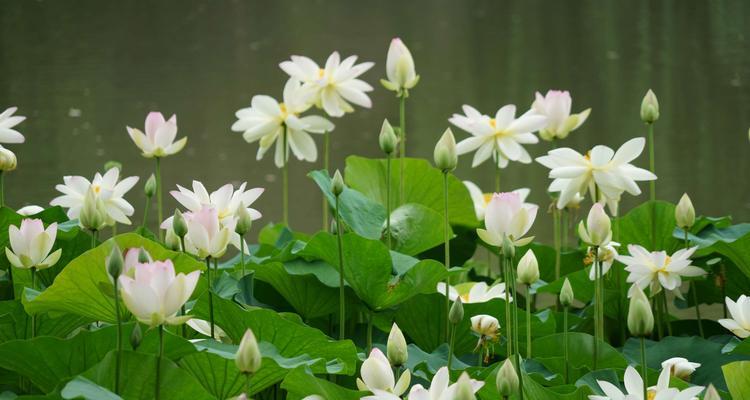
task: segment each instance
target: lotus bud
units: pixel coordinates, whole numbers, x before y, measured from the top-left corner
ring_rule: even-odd
[[[235,361],[237,367],[243,374],[253,374],[261,367],[261,353],[257,342],[252,330],[247,329],[241,340],[236,356]]]
[[[578,231],[582,241],[593,246],[604,246],[610,242],[612,233],[611,228],[611,222],[604,209],[601,203],[595,203],[590,209],[585,226],[583,221],[579,224]]]
[[[0,171],[7,172],[15,170],[17,166],[17,157],[12,151],[0,146]]]
[[[445,173],[453,170],[456,168],[458,160],[455,138],[450,128],[447,128],[437,143],[434,149],[434,162],[436,167]]]
[[[250,230],[252,223],[252,218],[250,214],[244,204],[240,203],[237,213],[238,219],[235,228],[235,232],[242,237]]]
[[[642,121],[648,124],[651,124],[658,120],[659,116],[659,106],[657,98],[654,93],[650,88],[644,97],[642,101],[640,113]]]
[[[108,161],[104,164],[104,170],[107,171],[113,168],[117,168],[120,171],[122,171],[122,165],[120,162],[112,160]]]
[[[407,363],[408,357],[408,350],[405,338],[402,332],[399,328],[396,323],[393,323],[392,328],[389,334],[387,344],[387,357],[390,363],[394,367],[399,367]]]
[[[628,328],[632,335],[638,337],[642,337],[650,335],[652,332],[654,324],[654,319],[651,307],[648,299],[641,288],[635,284],[634,289],[635,289],[630,301],[627,320]]]
[[[503,397],[509,397],[516,394],[519,389],[519,381],[517,373],[510,359],[506,359],[496,375],[496,385],[499,395]]]
[[[502,252],[503,256],[507,258],[511,258],[514,257],[515,253],[515,246],[512,240],[506,236],[503,237],[502,246]]]
[[[466,372],[463,372],[456,383],[455,400],[476,400],[476,399],[470,378]]]
[[[144,249],[146,248],[141,247],[140,249],[139,247],[138,258],[138,262],[141,263],[148,263],[152,261],[150,254]]]
[[[166,232],[164,243],[165,242],[166,247],[174,251],[182,251],[181,246],[181,239],[175,234],[173,229],[168,229]]]
[[[140,346],[142,339],[142,331],[140,325],[140,323],[136,322],[130,336],[130,343],[133,350],[138,350],[136,349]]]
[[[334,174],[332,181],[332,190],[333,194],[337,197],[343,192],[344,188],[345,187],[343,178],[339,170],[337,169]]]
[[[565,307],[569,307],[572,303],[574,299],[574,293],[572,287],[568,278],[565,278],[561,291],[559,296],[560,304]]]
[[[448,317],[450,324],[456,325],[462,321],[464,314],[464,309],[462,304],[462,300],[459,296],[453,303],[449,311]]]
[[[89,188],[84,198],[84,200],[79,217],[79,224],[84,228],[93,231],[99,230],[105,226],[107,214],[103,200],[95,193],[93,188]]]
[[[173,221],[172,228],[175,234],[180,238],[184,238],[188,230],[187,223],[183,215],[179,210],[175,210]]]
[[[389,90],[396,91],[401,95],[405,95],[407,90],[412,88],[419,82],[419,75],[416,74],[414,61],[410,52],[403,42],[398,38],[394,38],[391,42],[387,55],[386,66],[387,80],[381,80],[381,84]]]
[[[703,400],[721,400],[721,398],[718,393],[717,389],[715,388],[713,384],[709,384],[706,390],[704,395]]]
[[[388,155],[392,154],[395,150],[398,142],[398,139],[395,133],[393,128],[386,118],[383,122],[379,136],[379,144],[381,149],[384,153]]]
[[[117,280],[121,273],[122,273],[124,261],[121,251],[117,245],[114,245],[107,259],[107,271],[109,275],[113,280]]]
[[[530,248],[521,259],[519,262],[517,270],[518,278],[518,282],[523,284],[530,285],[536,282],[540,277],[538,262],[533,251]]]
[[[677,224],[677,226],[685,230],[689,229],[694,225],[695,221],[695,211],[692,203],[686,192],[681,198],[675,209],[675,217]]]
[[[155,174],[151,174],[149,178],[147,180],[144,186],[144,192],[147,198],[151,198],[156,194],[157,186],[156,179],[154,175]]]

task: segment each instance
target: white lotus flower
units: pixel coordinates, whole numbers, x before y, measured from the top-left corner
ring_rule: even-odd
[[[368,391],[375,393],[379,391],[394,394],[399,397],[408,389],[411,378],[410,370],[406,369],[396,382],[393,371],[387,358],[379,349],[373,348],[369,356],[363,363],[360,370],[361,378],[357,378],[357,386],[359,390]]]
[[[498,298],[504,300],[506,287],[505,283],[499,283],[489,286],[484,282],[477,282],[470,286],[469,291],[462,294],[453,286],[449,286],[448,295],[451,301],[456,301],[459,297],[463,304],[482,303]],[[438,282],[436,288],[437,292],[444,295],[445,293],[445,282]],[[509,296],[511,303],[512,301],[512,296]]]
[[[691,400],[703,391],[704,387],[700,386],[693,386],[681,391],[675,388],[669,388],[670,369],[663,369],[659,376],[657,385],[648,388],[647,393],[648,398],[644,399],[643,393],[644,383],[639,373],[632,366],[628,366],[624,375],[624,385],[627,392],[622,392],[618,387],[609,382],[597,380],[600,387],[605,394],[604,396],[596,395],[589,395],[589,400]]]
[[[34,268],[38,270],[49,268],[56,264],[61,255],[61,248],[50,254],[55,241],[57,232],[57,223],[50,224],[46,230],[41,219],[23,219],[20,225],[20,229],[13,225],[9,225],[9,236],[10,248],[6,247],[5,252],[7,258],[11,265],[17,268],[29,269]]]
[[[0,143],[8,143],[12,144],[19,143],[23,143],[25,140],[24,136],[16,130],[12,129],[27,118],[25,116],[13,115],[17,110],[17,107],[9,107],[0,114]]]
[[[177,131],[176,115],[172,115],[169,120],[165,120],[164,116],[159,112],[150,112],[145,119],[145,134],[137,128],[126,127],[129,135],[138,148],[142,151],[142,155],[147,158],[159,157],[163,157],[175,154],[183,149],[187,141],[187,136],[175,142]]]
[[[522,246],[532,241],[534,236],[525,238],[523,236],[528,232],[536,217],[538,207],[534,205],[526,205],[522,203],[520,194],[515,193],[495,193],[488,205],[485,214],[485,229],[477,229],[477,233],[480,238],[487,243],[494,246],[501,246],[506,235],[517,246]]]
[[[493,193],[483,193],[479,187],[471,181],[466,180],[462,181],[468,190],[473,203],[476,215],[478,220],[483,221],[487,206],[492,198]],[[520,188],[512,191],[512,193],[518,194],[522,203],[524,203],[524,207],[537,206],[534,204],[525,202],[531,190],[527,188]]]
[[[750,297],[744,295],[740,295],[736,302],[727,297],[725,299],[726,306],[732,318],[722,319],[717,321],[725,328],[729,330],[734,334],[742,339],[750,337]]]
[[[171,260],[135,264],[135,273],[133,278],[123,274],[118,278],[123,301],[128,309],[139,321],[152,327],[164,324],[177,325],[191,318],[187,316],[176,316],[182,305],[189,299],[195,288],[201,272],[197,270],[186,274],[182,273],[176,274]]]
[[[367,93],[374,89],[364,81],[357,78],[372,67],[374,63],[366,62],[355,65],[358,56],[349,56],[341,62],[339,52],[333,52],[328,58],[324,68],[320,68],[312,59],[302,56],[291,56],[291,61],[280,62],[280,68],[294,79],[298,80],[304,84],[305,88],[312,92],[312,102],[323,108],[328,115],[334,117],[342,117],[345,113],[354,111],[349,102],[367,108],[372,108],[372,103]]]
[[[596,190],[597,186],[603,195],[610,199],[618,199],[624,190],[633,195],[642,193],[636,182],[641,181],[655,180],[656,176],[647,170],[636,167],[629,163],[641,154],[645,145],[645,138],[634,138],[623,144],[616,152],[607,146],[600,145],[596,146],[584,156],[570,148],[560,148],[549,151],[546,156],[539,157],[535,160],[550,169],[549,177],[554,179],[547,190],[551,192],[560,192],[556,206],[561,209],[578,193],[585,194],[587,188],[593,201],[597,201]]]
[[[264,192],[264,188],[256,188],[245,190],[246,184],[244,181],[236,191],[232,184],[227,184],[214,191],[209,194],[205,187],[201,182],[194,180],[192,183],[192,191],[177,184],[178,190],[171,191],[170,194],[183,206],[188,210],[192,212],[199,212],[203,207],[208,206],[215,208],[218,213],[218,218],[224,223],[228,223],[228,220],[238,216],[239,207],[243,204],[253,220],[257,220],[262,216],[259,211],[248,206],[252,205],[260,196]]]
[[[234,221],[230,221],[230,223],[222,224],[218,217],[218,212],[216,208],[209,206],[204,206],[200,211],[194,212],[186,212],[183,215],[187,223],[188,230],[185,238],[185,247],[187,252],[194,255],[199,258],[204,259],[208,257],[217,258],[223,256],[230,241],[231,236],[234,231]],[[172,225],[168,226],[162,223],[162,228],[170,229]]]
[[[681,379],[686,380],[694,371],[702,365],[699,363],[691,362],[685,358],[679,357],[674,357],[661,362],[662,369],[670,370],[672,375]]]
[[[499,332],[499,322],[495,317],[488,315],[482,314],[471,317],[471,329],[481,337],[480,341],[483,340],[493,341],[497,339]]]
[[[595,203],[591,208],[587,216],[587,221],[581,221],[578,226],[578,234],[582,241],[586,244],[594,246],[606,246],[611,240],[612,234],[610,218],[606,214],[601,203]]]
[[[17,210],[16,213],[23,216],[30,216],[38,214],[44,211],[44,208],[41,207],[37,205],[27,205]]]
[[[97,197],[101,199],[108,215],[107,225],[112,225],[116,222],[129,225],[131,222],[128,217],[133,215],[134,209],[131,204],[124,199],[124,195],[137,183],[139,178],[134,176],[126,178],[119,182],[119,168],[111,168],[103,175],[96,173],[92,181],[80,176],[63,176],[64,184],[57,184],[56,189],[63,194],[50,201],[50,205],[68,208],[67,215],[71,220],[79,217],[87,192],[91,189]]]
[[[232,125],[231,130],[238,132],[243,132],[243,137],[249,144],[259,140],[259,148],[256,157],[259,161],[272,145],[276,143],[274,157],[275,165],[280,168],[287,162],[290,149],[298,159],[313,162],[317,159],[317,149],[310,133],[321,133],[333,131],[334,125],[328,120],[319,116],[307,116],[301,117],[300,114],[309,109],[311,105],[310,101],[312,93],[303,87],[299,80],[292,78],[287,81],[283,93],[283,103],[278,102],[270,96],[262,95],[257,95],[252,98],[251,107],[241,109],[236,112],[237,121]]]
[[[672,292],[681,299],[680,287],[682,283],[682,277],[695,277],[705,275],[706,271],[691,264],[690,256],[696,251],[697,247],[679,250],[670,256],[664,251],[649,252],[644,248],[638,245],[628,244],[629,256],[620,255],[616,259],[626,265],[625,270],[629,272],[627,282],[638,286],[644,290],[650,286],[652,296],[664,289]],[[627,296],[631,296],[633,290],[632,286]]]
[[[572,99],[568,91],[549,90],[544,97],[537,91],[535,95],[535,100],[532,105],[532,110],[539,114],[547,117],[547,125],[538,132],[542,139],[549,141],[556,139],[563,139],[567,137],[569,133],[582,125],[590,114],[591,108],[587,109],[577,114],[571,114]]]
[[[457,383],[450,385],[450,379],[449,372],[447,367],[441,367],[434,376],[431,382],[429,389],[426,389],[420,384],[413,386],[410,391],[408,397],[409,400],[452,400],[456,398]],[[470,383],[475,394],[484,386],[484,382],[472,379],[471,378]]]
[[[381,84],[389,90],[400,92],[413,88],[419,82],[419,75],[416,74],[414,60],[409,50],[400,38],[393,38],[388,49],[386,64],[386,72],[387,80],[381,80]]]
[[[203,335],[211,338],[211,329],[210,322],[205,320],[193,318],[186,322],[186,323],[190,328]],[[224,340],[229,338],[225,331],[218,326],[214,324],[214,340],[221,342]]]
[[[547,122],[547,118],[530,111],[516,118],[516,105],[508,105],[501,107],[493,118],[483,115],[471,106],[464,105],[463,109],[466,115],[454,114],[448,121],[472,135],[472,136],[457,143],[457,149],[459,156],[476,150],[471,167],[476,167],[491,157],[495,160],[499,167],[503,168],[508,165],[508,160],[524,163],[531,163],[531,157],[522,145],[538,143],[539,139],[532,133],[544,127]]]
[[[615,260],[619,256],[617,249],[621,243],[610,241],[607,245],[598,247],[598,261],[601,266],[601,275],[604,276],[610,269]],[[592,264],[592,267],[589,272],[589,279],[594,282],[595,278],[595,270],[593,267],[593,248],[589,247],[586,262],[588,264]]]

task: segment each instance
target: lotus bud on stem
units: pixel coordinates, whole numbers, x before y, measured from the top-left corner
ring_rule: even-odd
[[[336,170],[332,182],[332,191],[335,197],[335,212],[336,232],[338,248],[339,262],[339,339],[343,340],[345,336],[345,291],[344,268],[343,241],[343,231],[341,222],[340,207],[340,196],[344,191],[345,186],[343,178],[339,170]]]
[[[245,377],[245,393],[250,393],[250,381],[253,375],[260,369],[262,362],[262,356],[256,339],[251,329],[247,329],[240,342],[235,358],[235,363],[238,369]]]
[[[449,201],[449,174],[457,167],[457,155],[455,138],[450,128],[447,128],[434,148],[434,160],[435,166],[443,172],[444,228],[444,264],[446,269],[450,270],[450,234],[449,211],[448,207]],[[448,316],[450,307],[449,288],[449,279],[447,275],[444,281],[445,289],[445,312]],[[450,325],[448,320],[446,319],[444,330],[446,341],[450,334]]]
[[[387,119],[384,119],[379,137],[379,143],[381,150],[386,154],[386,228],[385,232],[386,238],[386,243],[389,249],[392,249],[391,240],[390,222],[391,206],[391,170],[392,156],[398,143],[398,138],[394,132],[393,128]]]
[[[635,289],[630,301],[627,322],[628,328],[631,334],[636,337],[640,337],[641,353],[642,375],[644,382],[643,393],[644,399],[648,398],[647,391],[648,384],[647,375],[646,349],[645,344],[645,337],[652,333],[654,324],[654,319],[650,303],[644,292],[639,286],[635,285]]]
[[[565,278],[559,297],[559,302],[563,308],[563,343],[564,363],[565,367],[564,374],[564,383],[568,384],[569,374],[569,370],[568,361],[569,357],[568,344],[568,318],[569,308],[573,302],[574,296],[573,290],[568,278]]]
[[[447,362],[448,371],[450,371],[452,365],[453,357],[453,352],[455,343],[456,329],[457,325],[462,321],[464,315],[464,311],[461,299],[462,298],[458,297],[451,307],[448,316],[448,320],[451,325],[451,331],[449,348],[448,363]]]
[[[387,357],[392,367],[397,368],[397,369],[406,364],[408,357],[408,349],[405,337],[395,322],[393,323],[387,342]]]
[[[503,399],[506,399],[517,394],[519,390],[519,382],[518,375],[510,359],[506,359],[500,368],[496,376],[496,385],[498,393]]]
[[[122,360],[122,345],[123,341],[122,334],[122,320],[120,311],[119,298],[120,297],[118,283],[118,279],[123,269],[124,260],[121,251],[117,245],[114,245],[107,260],[107,271],[112,280],[114,288],[115,311],[117,323],[117,337],[116,342],[117,350],[116,355],[115,378],[115,393],[120,394],[120,380]]]

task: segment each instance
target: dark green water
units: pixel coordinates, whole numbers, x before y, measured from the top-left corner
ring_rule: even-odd
[[[656,127],[658,198],[676,202],[683,192],[689,192],[699,213],[715,215],[733,214],[736,220],[750,220],[750,144],[747,137],[750,124],[750,55],[748,51],[750,4],[739,1],[520,1],[516,2],[400,1],[357,2],[353,1],[161,1],[157,2],[47,1],[1,1],[0,6],[0,109],[16,104],[29,119],[18,127],[27,137],[26,144],[8,146],[18,154],[20,168],[6,177],[7,199],[11,207],[32,203],[45,205],[57,194],[53,186],[68,174],[91,176],[109,160],[122,161],[126,175],[149,176],[154,161],[143,159],[126,134],[125,125],[141,127],[148,110],[177,114],[180,134],[190,137],[185,151],[164,161],[164,177],[167,188],[199,179],[213,189],[224,183],[244,181],[269,188],[257,204],[266,222],[280,220],[280,178],[271,157],[255,162],[256,144],[250,145],[229,130],[236,110],[248,105],[253,94],[268,94],[279,97],[286,76],[276,65],[292,54],[306,54],[322,63],[333,49],[378,63],[363,78],[378,88],[371,96],[375,107],[339,119],[332,137],[332,166],[343,168],[346,155],[378,156],[377,135],[383,117],[397,119],[395,98],[376,83],[384,74],[385,56],[390,38],[400,35],[411,48],[421,80],[408,102],[409,155],[431,157],[434,142],[448,125],[447,118],[466,102],[491,115],[503,104],[530,105],[535,90],[566,89],[572,91],[574,112],[592,106],[590,120],[562,144],[582,151],[598,143],[616,147],[629,138],[646,134],[638,115],[641,98],[650,86],[661,101],[662,116]],[[320,227],[320,199],[306,172],[322,164],[291,163],[291,218],[293,227],[310,231]],[[531,201],[546,206],[547,171],[542,165],[512,165],[504,171],[503,188],[532,187]],[[489,189],[494,177],[490,164],[472,170],[467,156],[456,173]],[[139,211],[143,208],[140,186],[127,197]],[[549,143],[529,146],[532,157],[547,152]],[[535,230],[548,232],[549,217],[540,217]],[[625,195],[624,212],[641,200]],[[645,154],[635,163],[647,167]]]

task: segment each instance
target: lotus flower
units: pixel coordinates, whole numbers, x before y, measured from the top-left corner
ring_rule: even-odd
[[[138,148],[142,151],[142,155],[147,158],[159,157],[163,157],[175,154],[183,149],[187,141],[187,136],[175,142],[177,131],[176,115],[172,115],[169,120],[165,120],[164,116],[159,112],[150,112],[147,116],[145,122],[145,134],[136,128],[126,127],[131,138]]]
[[[441,367],[434,376],[431,382],[429,389],[425,389],[420,383],[411,388],[408,398],[410,400],[452,400],[456,398],[456,394],[457,384],[449,385],[450,381],[449,372],[447,367]],[[470,381],[473,393],[477,393],[484,385],[484,382],[472,379]]]
[[[27,205],[17,210],[16,213],[23,216],[30,216],[38,214],[44,211],[44,208],[41,207],[37,205]]]
[[[699,363],[691,362],[685,358],[679,357],[674,357],[661,362],[662,369],[670,370],[672,375],[681,379],[686,380],[694,371],[702,365]]]
[[[178,190],[169,192],[183,207],[192,212],[199,212],[203,207],[208,206],[215,208],[222,223],[227,223],[232,219],[237,217],[240,205],[244,205],[253,220],[259,219],[262,215],[258,210],[248,207],[257,200],[264,191],[264,188],[256,188],[245,190],[246,184],[244,181],[235,192],[233,184],[227,184],[215,191],[209,194],[204,185],[200,181],[192,181],[192,191],[177,184]]]
[[[505,295],[506,287],[505,283],[499,283],[489,286],[484,282],[477,282],[472,285],[468,292],[461,294],[459,292],[455,287],[451,286],[449,288],[448,293],[450,300],[455,302],[460,297],[462,304],[483,303],[496,298],[505,300]],[[444,294],[445,292],[445,282],[437,282],[437,293]],[[512,295],[510,299],[512,303]]]
[[[640,375],[632,366],[628,366],[624,375],[624,384],[627,392],[622,392],[618,387],[609,382],[597,380],[597,382],[604,393],[604,396],[594,395],[589,395],[590,400],[692,400],[696,396],[703,391],[704,387],[700,386],[690,387],[681,391],[675,388],[669,388],[669,380],[670,376],[669,369],[663,369],[659,376],[657,385],[647,389],[647,393],[648,399],[643,399],[644,382]]]
[[[400,38],[393,38],[388,49],[386,64],[386,72],[387,80],[381,80],[381,84],[389,90],[400,92],[413,88],[419,82],[419,75],[416,74],[414,60],[409,50]]]
[[[55,241],[57,232],[57,223],[51,223],[45,231],[43,221],[39,219],[23,219],[19,228],[13,225],[9,225],[9,234],[10,248],[6,247],[5,252],[9,262],[15,267],[25,269],[34,268],[39,270],[49,268],[57,263],[61,255],[61,248],[50,254]]]
[[[612,233],[610,220],[600,203],[595,203],[591,208],[588,214],[586,222],[580,221],[578,228],[578,232],[579,236],[584,243],[593,246],[605,246],[611,241]]]
[[[23,116],[13,115],[17,110],[17,107],[10,107],[2,112],[0,115],[0,143],[7,143],[12,144],[19,143],[23,143],[25,140],[24,136],[13,128],[27,118]]]
[[[477,233],[482,240],[491,245],[496,246],[501,246],[503,242],[503,238],[507,236],[516,246],[522,246],[532,241],[533,237],[523,237],[529,230],[535,220],[538,207],[533,205],[526,205],[522,203],[520,195],[516,193],[495,193],[488,205],[485,214],[485,229],[477,229]]]
[[[373,348],[369,356],[363,363],[361,369],[361,378],[357,378],[357,386],[359,390],[375,392],[385,392],[399,396],[405,392],[408,388],[410,383],[411,375],[408,369],[399,377],[398,382],[396,382],[394,374],[387,357],[378,348]]]
[[[590,108],[576,114],[571,114],[571,108],[572,100],[568,91],[550,90],[543,96],[537,91],[531,108],[536,114],[547,116],[547,125],[538,132],[542,139],[549,141],[556,139],[563,139],[567,137],[569,133],[582,125],[590,114]]]
[[[740,295],[736,302],[727,297],[725,298],[726,306],[732,318],[720,319],[718,322],[725,328],[729,330],[734,334],[742,339],[750,337],[750,297],[744,295]]]
[[[650,252],[638,245],[632,244],[628,246],[629,256],[618,256],[617,260],[626,265],[625,270],[629,272],[626,282],[639,286],[642,290],[650,287],[652,296],[664,289],[672,292],[681,299],[680,287],[682,283],[682,277],[695,277],[705,275],[706,271],[691,264],[690,256],[696,251],[697,247],[679,250],[670,256],[664,251],[658,251]],[[629,297],[632,293],[633,287],[629,291]]]
[[[601,266],[601,275],[604,276],[610,269],[614,261],[619,256],[617,249],[620,245],[619,243],[610,241],[607,245],[598,247],[598,261]],[[588,248],[588,255],[586,261],[587,264],[593,264],[593,248]],[[596,270],[592,267],[589,272],[589,277],[591,281],[595,281]]]
[[[466,180],[462,181],[468,190],[473,203],[476,215],[478,221],[483,221],[484,219],[486,209],[493,196],[493,193],[484,193],[477,185],[470,181]],[[521,202],[523,202],[525,207],[536,206],[532,203],[527,203],[525,202],[530,193],[530,189],[526,188],[520,188],[512,191],[512,193],[517,193],[520,197]]]
[[[204,258],[211,257],[216,258],[220,257],[225,253],[230,240],[231,235],[234,231],[234,225],[221,224],[218,216],[218,212],[215,208],[208,206],[204,206],[199,212],[188,212],[184,214],[188,227],[185,243],[186,250],[190,253],[195,255],[199,258]]]
[[[123,301],[128,309],[139,321],[152,327],[164,324],[177,325],[189,320],[190,316],[176,316],[181,307],[191,296],[199,279],[200,271],[194,271],[187,274],[182,273],[176,274],[171,260],[135,264],[134,279],[124,274],[119,277],[119,284]]]
[[[342,117],[345,113],[355,111],[349,102],[367,108],[372,108],[372,103],[367,93],[374,89],[364,81],[357,78],[372,67],[375,63],[367,62],[354,65],[358,56],[350,56],[342,61],[338,52],[333,52],[328,58],[324,68],[320,68],[312,59],[302,56],[291,56],[291,61],[280,62],[280,68],[292,78],[301,81],[304,87],[312,92],[312,102],[323,108],[328,115],[334,117]]]
[[[471,317],[471,330],[480,335],[481,339],[492,341],[496,340],[498,336],[499,332],[499,323],[497,319],[489,315],[482,314]]]
[[[124,195],[137,183],[139,178],[134,176],[126,178],[119,182],[119,168],[111,168],[103,175],[97,172],[92,181],[80,176],[64,176],[64,184],[55,186],[57,190],[64,194],[52,200],[50,204],[54,206],[58,205],[64,208],[68,208],[67,214],[70,219],[78,218],[84,203],[87,192],[91,189],[98,199],[102,200],[107,213],[107,224],[111,225],[116,222],[126,224],[132,223],[128,217],[133,215],[135,209],[124,199]]]

